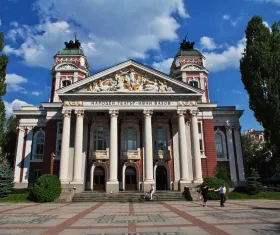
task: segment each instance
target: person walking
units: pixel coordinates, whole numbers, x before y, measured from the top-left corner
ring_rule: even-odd
[[[153,200],[154,189],[154,185],[152,184],[151,183],[150,196],[150,200]]]
[[[216,191],[220,191],[220,206],[223,207],[224,207],[224,204],[226,200],[226,189],[225,184],[222,184],[219,189],[215,190]]]
[[[207,184],[204,184],[204,187],[202,184],[201,188],[201,192],[203,199],[203,207],[207,207],[208,196],[208,192],[216,189],[212,188],[209,188]]]

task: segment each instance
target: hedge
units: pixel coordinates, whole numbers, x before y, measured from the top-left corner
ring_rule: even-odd
[[[202,186],[203,188],[207,183],[208,188],[212,188],[219,189],[220,186],[224,184],[225,184],[228,193],[229,191],[229,187],[227,183],[224,180],[216,178],[217,177],[208,177],[204,179]],[[220,193],[218,190],[217,192],[213,191],[209,191],[208,194],[208,199],[211,200],[216,200],[220,199]]]
[[[54,201],[60,196],[61,192],[61,185],[60,181],[56,175],[45,174],[38,178],[38,179],[32,190],[32,193],[36,200],[36,201],[43,202],[52,202]]]

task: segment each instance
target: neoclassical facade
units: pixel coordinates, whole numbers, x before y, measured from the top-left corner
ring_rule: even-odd
[[[203,56],[192,44],[184,40],[174,59],[169,76],[133,60],[126,61],[90,76],[87,60],[81,48],[78,40],[70,41],[55,57],[55,64],[52,70],[52,90],[49,102],[42,103],[40,107],[34,106],[26,106],[14,111],[19,120],[18,136],[14,170],[14,186],[20,188],[31,186],[41,174],[57,174],[64,188],[76,187],[77,192],[89,190],[110,192],[144,190],[155,184],[156,190],[183,190],[184,186],[191,186],[202,182],[204,177],[213,176],[217,164],[225,165],[228,169],[229,179],[233,185],[241,183],[245,180],[240,138],[240,128],[239,119],[243,112],[232,106],[218,106],[210,101],[208,85],[208,75]]]

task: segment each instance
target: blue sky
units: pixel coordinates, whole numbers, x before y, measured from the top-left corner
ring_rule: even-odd
[[[49,99],[51,80],[50,71],[53,65],[53,56],[64,47],[64,42],[73,38],[73,33],[77,33],[89,62],[92,74],[127,59],[133,59],[167,73],[180,42],[187,32],[190,40],[196,42],[195,47],[204,53],[209,73],[210,98],[212,102],[217,102],[221,105],[236,105],[238,109],[246,110],[241,119],[242,129],[262,129],[248,106],[248,97],[240,78],[239,61],[245,45],[244,34],[248,20],[254,15],[260,15],[268,27],[280,19],[280,0],[195,0],[143,0],[139,1],[121,0],[70,0],[2,0],[0,11],[0,31],[4,32],[6,38],[4,52],[9,55],[9,64],[7,70],[7,85],[8,91],[4,98],[7,113],[11,114],[13,109],[17,109],[23,104],[30,104],[39,105]]]

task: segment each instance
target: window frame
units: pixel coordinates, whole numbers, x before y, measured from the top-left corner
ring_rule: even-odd
[[[124,130],[123,143],[123,150],[126,151],[133,150],[131,151],[136,151],[138,148],[137,142],[138,138],[137,128],[136,128],[132,126],[127,126],[127,128],[126,126]],[[133,149],[128,149],[128,133],[127,133],[129,129],[133,129],[134,131],[133,136],[136,138],[132,138],[130,141],[132,140],[133,142]],[[130,133],[129,135],[131,135]]]
[[[107,141],[105,131],[106,133],[105,127],[103,126],[97,125],[99,126],[95,126],[93,130],[93,134],[92,147],[92,151],[107,150]],[[99,137],[98,129],[99,129],[102,128],[102,138],[97,138],[95,137]],[[98,149],[99,141],[102,141],[102,147],[103,145],[102,149]]]
[[[42,162],[43,160],[45,148],[45,133],[42,129],[41,127],[38,131],[36,131],[33,137],[33,141],[31,160],[29,161],[34,162]],[[37,154],[38,137],[38,136],[42,134],[43,136],[43,153],[41,154]]]
[[[157,126],[154,128],[153,143],[153,149],[156,151],[167,151],[169,147],[168,140],[167,132],[167,128],[163,126]],[[161,149],[159,147],[159,140],[158,136],[159,136],[158,130],[160,129],[165,130],[162,132],[164,132],[162,136],[163,136],[165,137],[161,139],[163,143],[164,141],[165,143],[165,148]]]
[[[223,131],[219,130],[219,129],[214,132],[215,143],[216,159],[218,161],[229,161],[227,152],[226,137]],[[219,155],[220,156],[219,158],[217,153],[216,146],[216,134],[219,134],[221,137],[222,142],[221,145],[222,143],[223,154]]]

